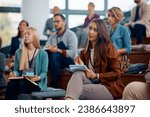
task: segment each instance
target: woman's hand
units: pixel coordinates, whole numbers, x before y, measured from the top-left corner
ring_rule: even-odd
[[[75,57],[74,60],[75,64],[84,65],[83,61],[81,59],[79,56]]]
[[[85,74],[87,78],[92,79],[96,77],[96,75],[94,71],[90,69],[89,69],[85,71]]]
[[[38,76],[29,76],[30,80],[31,80],[35,82],[40,80],[41,78]]]

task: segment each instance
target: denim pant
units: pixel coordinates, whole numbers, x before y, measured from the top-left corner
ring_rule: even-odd
[[[21,94],[30,94],[32,92],[36,91],[40,91],[40,88],[38,86],[34,85],[28,81],[24,79],[15,79],[17,80],[13,79],[15,80],[10,80],[8,83],[6,90],[5,97],[6,100],[16,100],[18,95]]]
[[[47,51],[49,59],[49,70],[50,70],[52,75],[51,82],[51,87],[58,88],[60,87],[58,85],[60,73],[63,68],[68,68],[70,64],[74,64],[74,62],[72,58],[68,58],[61,54],[57,52],[56,53],[52,53],[48,51]]]
[[[142,42],[142,38],[146,36],[146,27],[144,25],[140,24],[135,24],[134,27],[129,26],[129,27],[131,31],[131,37],[135,37],[137,41],[137,44],[141,44]]]

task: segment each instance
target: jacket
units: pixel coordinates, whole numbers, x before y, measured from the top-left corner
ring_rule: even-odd
[[[120,80],[121,79],[118,79],[121,73],[119,58],[119,57],[116,50],[113,45],[109,42],[107,46],[106,52],[106,56],[105,59],[99,58],[95,53],[94,56],[94,62],[96,74],[97,72],[99,75],[99,79],[101,80],[101,84],[105,85],[112,95],[113,95],[114,99],[121,98],[123,91],[124,86],[122,84]],[[88,66],[90,58],[90,53],[88,52],[83,52],[86,50],[82,50],[84,51],[81,51],[80,57],[82,61],[83,61],[86,66]],[[119,94],[118,92],[119,90]]]

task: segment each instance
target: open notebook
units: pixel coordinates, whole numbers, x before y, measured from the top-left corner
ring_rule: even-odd
[[[74,72],[79,71],[86,71],[88,68],[84,65],[69,65],[69,67],[70,71]]]
[[[7,79],[13,80],[22,79],[26,79],[32,83],[33,84],[37,86],[38,86],[38,84],[30,79],[28,76],[23,76],[25,77],[10,77]]]

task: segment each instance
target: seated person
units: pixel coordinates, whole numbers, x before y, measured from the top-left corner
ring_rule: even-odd
[[[74,64],[73,59],[75,56],[75,52],[77,49],[77,38],[74,32],[66,28],[65,17],[61,14],[55,14],[53,18],[54,26],[56,30],[56,32],[55,33],[51,35],[46,44],[45,48],[48,54],[49,58],[49,70],[51,71],[52,77],[51,82],[51,86],[55,88],[59,87],[58,85],[60,72],[62,68],[69,67],[70,64]]]
[[[6,59],[4,54],[0,52],[0,89],[2,89],[6,87],[6,82],[4,77],[5,69],[5,59]],[[0,49],[2,45],[2,40],[0,36]]]
[[[95,9],[94,11],[95,6],[94,3],[90,2],[89,2],[88,6],[88,10],[89,14],[87,16],[84,21],[83,28],[84,29],[79,29],[76,33],[76,34],[78,38],[78,48],[85,48],[85,46],[87,42],[87,28],[89,23],[95,18],[97,18],[101,17],[97,14],[95,14]]]
[[[14,67],[14,63],[15,53],[17,49],[22,47],[23,45],[23,37],[24,31],[29,25],[29,23],[27,21],[23,20],[19,23],[17,36],[13,37],[12,36],[10,48],[10,53],[12,60],[13,61],[9,64],[9,68],[12,69]]]
[[[118,54],[120,55],[120,59],[122,64],[121,65],[122,72],[128,71],[127,70],[129,66],[129,62],[127,56],[125,55],[130,53],[132,49],[131,47],[131,43],[130,30],[126,27],[120,24],[120,21],[123,20],[124,16],[123,18],[123,13],[120,8],[116,7],[112,7],[112,8],[108,10],[108,22],[110,25],[110,33],[111,41],[117,50]]]
[[[86,47],[82,52],[81,50],[80,56],[76,57],[74,60],[76,64],[83,65],[83,64],[87,66],[88,68],[85,72],[81,71],[74,72],[69,82],[67,87],[65,99],[73,99],[78,100],[76,99],[93,100],[108,100],[117,99],[122,97],[123,88],[124,88],[122,84],[120,79],[117,77],[121,74],[120,67],[119,58],[116,50],[110,41],[110,38],[105,21],[100,19],[93,19],[89,25],[88,30],[88,39],[89,41]]]
[[[47,38],[49,38],[51,34],[55,32],[56,31],[54,27],[53,20],[53,16],[52,18],[48,18],[45,24],[44,30],[43,33],[46,37],[47,35]],[[51,11],[51,13],[55,15],[56,14],[60,13],[60,9],[56,6],[55,5]]]
[[[143,0],[134,0],[134,2],[138,5],[134,7],[131,12],[131,17],[129,23],[126,23],[125,26],[129,27],[131,31],[131,36],[136,38],[137,42],[137,44],[141,44],[142,42],[142,38],[145,37],[150,37],[150,6],[143,2]]]
[[[30,80],[34,82],[37,82],[38,86],[35,85],[30,82],[24,78],[25,79],[11,79],[8,83],[5,96],[5,99],[10,100],[15,100],[19,94],[28,94],[32,92],[37,91],[43,90],[47,88],[47,76],[48,60],[48,56],[46,52],[44,50],[40,49],[39,38],[39,37],[38,33],[36,29],[32,27],[28,27],[24,32],[23,41],[24,39],[24,46],[20,49],[17,50],[15,56],[15,61],[14,68],[13,72],[10,73],[10,77],[14,77],[23,76],[29,75]],[[32,73],[32,77],[31,75]]]

